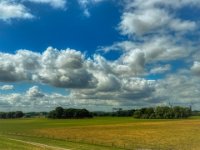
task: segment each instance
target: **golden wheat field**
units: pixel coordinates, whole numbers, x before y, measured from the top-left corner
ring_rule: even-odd
[[[13,136],[18,139],[25,139],[32,140],[37,137],[41,139],[40,142],[46,142],[53,139],[58,141],[61,143],[70,142],[78,144],[87,144],[87,148],[90,149],[90,145],[96,145],[102,149],[143,149],[184,150],[200,150],[200,119],[196,118],[191,119],[175,120],[156,120],[134,119],[130,117],[125,118],[115,117],[101,117],[99,118],[88,119],[60,120],[36,119],[0,120],[0,131],[2,135],[7,136]],[[67,145],[65,146],[61,144],[63,147],[68,148]],[[84,149],[84,146],[81,148]]]

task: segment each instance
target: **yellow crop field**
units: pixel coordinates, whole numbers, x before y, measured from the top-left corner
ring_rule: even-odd
[[[144,149],[183,150],[199,150],[200,144],[200,119],[167,120],[151,120],[127,118],[109,117],[104,117],[100,118],[89,119],[59,120],[37,119],[8,120],[1,120],[0,123],[1,124],[0,131],[5,135],[9,136],[13,136],[16,138],[23,139],[25,138],[31,140],[38,138],[41,138],[40,142],[45,142],[53,139],[59,141],[61,146],[67,148],[67,145],[63,145],[61,144],[67,142],[76,143],[76,145],[87,144],[87,148],[90,149],[90,146],[95,145],[102,150],[107,149]],[[20,128],[13,129],[11,126],[12,123]],[[78,149],[84,149],[84,145],[82,148],[77,148]],[[72,148],[76,149],[76,147]]]

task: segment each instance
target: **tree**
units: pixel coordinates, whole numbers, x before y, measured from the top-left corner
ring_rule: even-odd
[[[21,111],[16,111],[14,115],[15,118],[22,118],[24,115],[25,114]]]
[[[59,119],[63,118],[63,114],[64,110],[62,107],[57,107],[55,110],[55,117]]]
[[[146,108],[145,113],[146,114],[145,118],[150,119],[148,118],[153,118],[153,116],[155,116],[154,108],[150,107],[151,108]]]
[[[69,109],[65,109],[64,112],[63,117],[66,118],[74,118],[76,110],[77,109],[70,108]]]
[[[77,109],[77,110],[74,117],[77,118],[88,118],[92,117],[89,111],[85,109]]]
[[[47,117],[50,118],[56,119],[56,115],[55,110],[51,110],[53,111],[50,111]]]
[[[152,119],[171,119],[186,118],[190,116],[191,116],[192,112],[191,114],[191,109],[187,107],[184,108],[184,107],[177,106],[173,107],[163,106],[159,106],[154,109],[155,108],[142,108],[138,110],[135,111],[134,116],[135,118]]]
[[[140,110],[137,110],[135,111],[133,116],[135,117],[133,118],[141,118],[141,114],[142,114]]]
[[[91,118],[92,116],[92,114],[86,109],[73,109],[75,108],[63,109],[62,107],[58,107],[54,110],[49,112],[48,117],[48,118],[59,119],[64,119],[79,118]]]
[[[20,118],[24,116],[24,113],[21,111],[17,111],[15,112],[0,112],[0,119],[9,119],[16,118]]]
[[[7,113],[6,114],[6,118],[15,118],[14,114],[15,116],[15,112],[9,112]]]
[[[2,119],[6,119],[6,113],[4,112],[0,112],[0,118]]]

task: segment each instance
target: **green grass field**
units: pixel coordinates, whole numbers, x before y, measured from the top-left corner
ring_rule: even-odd
[[[198,150],[200,146],[200,117],[194,117],[189,119],[177,120],[156,120],[134,119],[131,117],[120,118],[116,117],[101,117],[99,118],[88,119],[60,120],[53,120],[41,118],[27,119],[0,120],[0,150],[33,150],[54,149],[65,148],[71,150],[107,150],[130,149],[143,149],[184,150]]]

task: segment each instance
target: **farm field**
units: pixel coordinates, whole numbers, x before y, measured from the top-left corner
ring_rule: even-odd
[[[194,117],[189,119],[175,120],[157,120],[135,119],[131,117],[99,117],[91,119],[77,119],[55,120],[40,118],[4,120],[0,120],[0,149],[5,150],[41,150],[45,149],[47,150],[51,149],[62,150],[106,150],[135,149],[144,149],[183,150],[198,150],[200,146],[200,118]]]

